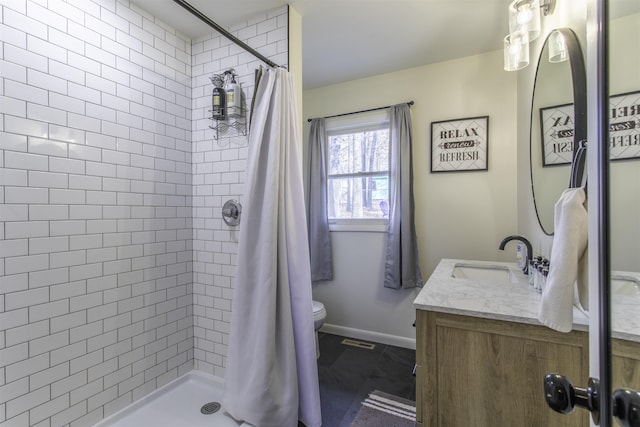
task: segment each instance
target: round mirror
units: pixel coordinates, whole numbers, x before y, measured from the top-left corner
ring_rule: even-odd
[[[586,140],[586,83],[584,62],[579,42],[573,30],[563,28],[552,31],[546,39],[538,61],[533,94],[530,127],[530,166],[532,190],[537,217],[542,230],[549,235],[554,233],[554,205],[564,190],[569,187],[572,161],[580,142]],[[581,182],[583,164],[573,173],[578,177],[577,182]]]

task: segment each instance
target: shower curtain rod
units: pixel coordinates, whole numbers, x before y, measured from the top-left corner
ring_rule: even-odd
[[[276,68],[280,66],[266,57],[255,50],[222,27],[184,0],[172,0],[176,3],[181,6],[194,15],[213,28],[218,32],[228,39],[270,66]]]
[[[322,117],[326,119],[328,118],[332,118],[350,115],[355,114],[363,113],[380,110],[387,109],[393,106],[391,105],[388,106],[380,107],[363,110],[345,113],[338,114],[324,117]],[[414,103],[414,101],[410,101],[405,103],[409,106],[412,106]],[[310,118],[309,117],[308,122],[310,122],[314,119]]]

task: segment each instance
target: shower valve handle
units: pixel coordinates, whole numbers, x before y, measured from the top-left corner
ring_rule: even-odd
[[[237,218],[238,216],[238,212],[237,208],[233,207],[227,209],[223,209],[222,214],[226,217]]]
[[[238,225],[240,222],[240,218],[242,207],[240,203],[236,200],[228,200],[224,205],[222,209],[222,217],[224,221],[227,225],[234,226]]]

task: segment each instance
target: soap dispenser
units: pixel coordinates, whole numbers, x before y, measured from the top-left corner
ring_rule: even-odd
[[[542,263],[542,258],[541,256],[537,256],[532,260],[533,262],[533,266],[529,270],[529,284],[533,286],[535,290],[536,288],[537,290],[538,269],[539,267]]]
[[[518,243],[516,246],[516,261],[517,267],[524,271],[526,269],[527,263],[527,256],[526,249],[522,243]]]
[[[533,259],[529,261],[528,276],[528,281],[529,285],[534,286],[534,283],[535,273],[537,270],[537,266],[539,262],[538,259]]]

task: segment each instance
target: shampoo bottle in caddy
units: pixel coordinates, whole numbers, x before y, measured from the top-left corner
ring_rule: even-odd
[[[214,119],[219,120],[225,120],[226,106],[225,108],[226,101],[226,97],[224,89],[220,87],[216,86],[213,90],[212,99],[212,115]]]
[[[227,100],[227,113],[228,117],[240,117],[242,114],[242,110],[241,106],[242,100],[242,93],[240,84],[236,82],[235,78],[235,74],[231,74],[231,82],[229,82],[226,88]]]

